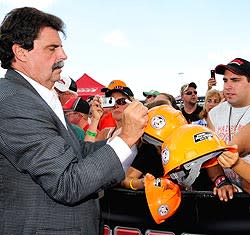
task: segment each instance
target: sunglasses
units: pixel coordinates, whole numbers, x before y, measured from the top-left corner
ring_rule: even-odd
[[[188,95],[193,95],[191,94],[197,95],[197,91],[187,91],[187,92],[183,94]]]
[[[121,98],[119,99],[118,99],[115,101],[117,105],[123,105],[127,104],[126,98]]]

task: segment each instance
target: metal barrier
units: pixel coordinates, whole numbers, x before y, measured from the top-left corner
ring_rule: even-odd
[[[182,202],[176,213],[161,224],[156,224],[153,219],[148,208],[144,191],[135,191],[118,188],[114,188],[105,192],[105,196],[101,200],[101,204],[103,212],[104,224],[108,225],[111,231],[115,231],[116,226],[138,229],[142,234],[147,234],[148,231],[165,231],[165,234],[194,234],[234,234],[238,235],[243,234],[250,234],[250,214],[249,210],[250,202],[250,198],[248,194],[242,193],[235,193],[234,198],[228,202],[222,202],[209,191],[182,192]]]

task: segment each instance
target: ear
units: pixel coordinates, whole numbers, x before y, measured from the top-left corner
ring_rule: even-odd
[[[12,50],[15,56],[16,60],[25,61],[27,60],[26,56],[28,51],[20,46],[21,45],[15,44],[12,46]]]

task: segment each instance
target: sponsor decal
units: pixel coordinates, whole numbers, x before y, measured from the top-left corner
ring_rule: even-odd
[[[194,142],[197,143],[201,141],[208,140],[212,139],[213,138],[213,134],[210,132],[200,132],[202,133],[195,134],[194,137]]]
[[[161,153],[162,159],[162,164],[165,165],[169,162],[169,157],[170,159],[169,152],[168,148],[164,148]]]
[[[160,115],[158,115],[154,116],[151,120],[151,126],[156,129],[160,129],[164,127],[166,125],[166,121],[164,117]]]

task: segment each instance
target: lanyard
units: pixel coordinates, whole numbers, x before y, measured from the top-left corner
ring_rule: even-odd
[[[228,123],[229,127],[228,126],[229,130],[228,129],[229,137],[229,142],[231,142],[232,138],[231,133],[232,135],[231,130],[231,122],[232,110],[232,106],[230,106],[229,117]],[[234,134],[236,130],[238,125],[239,125],[239,124],[241,120],[244,116],[248,110],[250,106],[248,106],[244,112],[240,117],[237,122],[234,128]]]

